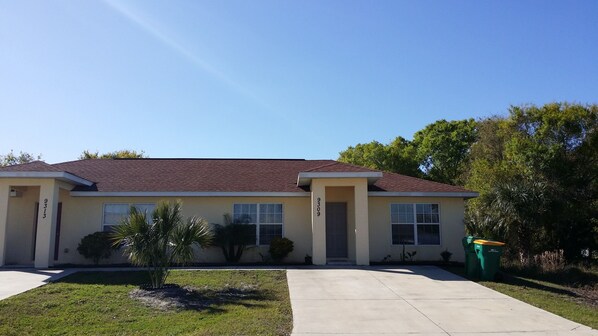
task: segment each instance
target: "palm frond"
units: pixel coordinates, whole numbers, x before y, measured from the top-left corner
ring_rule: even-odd
[[[152,286],[156,288],[163,286],[169,273],[169,268],[172,262],[186,263],[194,259],[194,246],[208,247],[212,240],[212,235],[207,221],[198,217],[191,217],[185,223],[181,213],[182,203],[178,202],[160,202],[151,215],[151,222],[148,218],[147,214],[139,211],[135,208],[131,208],[129,216],[124,219],[121,225],[116,226],[113,234],[114,244],[123,248],[125,254],[133,264],[144,267],[148,269]]]

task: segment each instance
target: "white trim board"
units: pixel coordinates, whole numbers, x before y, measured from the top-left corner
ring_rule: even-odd
[[[368,196],[375,197],[444,197],[467,198],[471,198],[478,197],[480,193],[474,192],[381,192],[375,191],[377,192],[368,192]]]
[[[74,197],[311,197],[311,192],[107,192],[85,191],[71,191],[70,195]],[[470,198],[477,197],[479,194],[475,192],[368,192],[368,197],[441,197]]]
[[[93,182],[79,177],[70,173],[66,172],[40,172],[18,171],[9,171],[7,172],[0,172],[0,178],[53,178],[68,182],[74,183],[80,185],[90,186],[93,185]]]
[[[312,179],[317,178],[367,178],[369,184],[373,184],[379,179],[383,177],[383,172],[299,172],[297,180],[297,186],[305,186],[310,184]]]
[[[74,197],[310,197],[312,193],[308,192],[119,192],[71,191],[70,195]]]

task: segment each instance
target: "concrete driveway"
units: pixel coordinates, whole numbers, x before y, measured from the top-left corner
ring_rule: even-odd
[[[413,267],[383,268],[374,267],[347,269],[292,269],[287,272],[294,322],[293,335],[475,335],[490,333],[494,335],[598,335],[598,331],[552,314],[432,266],[415,266]]]
[[[43,285],[47,283],[58,279],[71,273],[70,271],[56,270],[40,270],[25,268],[17,268],[13,269],[5,268],[0,268],[0,300],[4,299],[9,297],[26,291]]]

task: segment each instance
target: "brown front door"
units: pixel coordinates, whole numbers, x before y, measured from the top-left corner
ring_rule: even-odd
[[[347,203],[338,203],[326,202],[326,250],[327,258],[348,258],[348,253],[347,248],[348,244],[347,239]]]
[[[32,240],[32,256],[31,260],[35,260],[36,247],[37,229],[38,220],[39,208],[39,202],[35,202],[34,211],[33,235]]]
[[[62,203],[60,202],[59,201],[57,211],[56,230],[55,237],[54,256],[54,260],[58,260],[59,250],[60,233],[61,229],[61,223]]]

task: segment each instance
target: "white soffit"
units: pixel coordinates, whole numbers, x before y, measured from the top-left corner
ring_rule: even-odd
[[[466,198],[474,198],[479,196],[479,193],[475,192],[394,192],[376,191],[374,192],[368,192],[368,196],[373,197],[443,197]]]
[[[76,197],[308,197],[312,194],[308,192],[190,192],[186,191],[172,192],[110,192],[85,191],[71,191],[71,196]]]
[[[369,185],[373,184],[379,179],[383,177],[383,172],[300,172],[298,175],[297,186],[307,186],[311,184],[311,179],[324,178],[367,178]]]
[[[90,186],[93,185],[93,182],[77,176],[67,172],[38,172],[16,171],[6,171],[4,172],[0,172],[0,178],[53,178],[62,181],[78,185]]]

